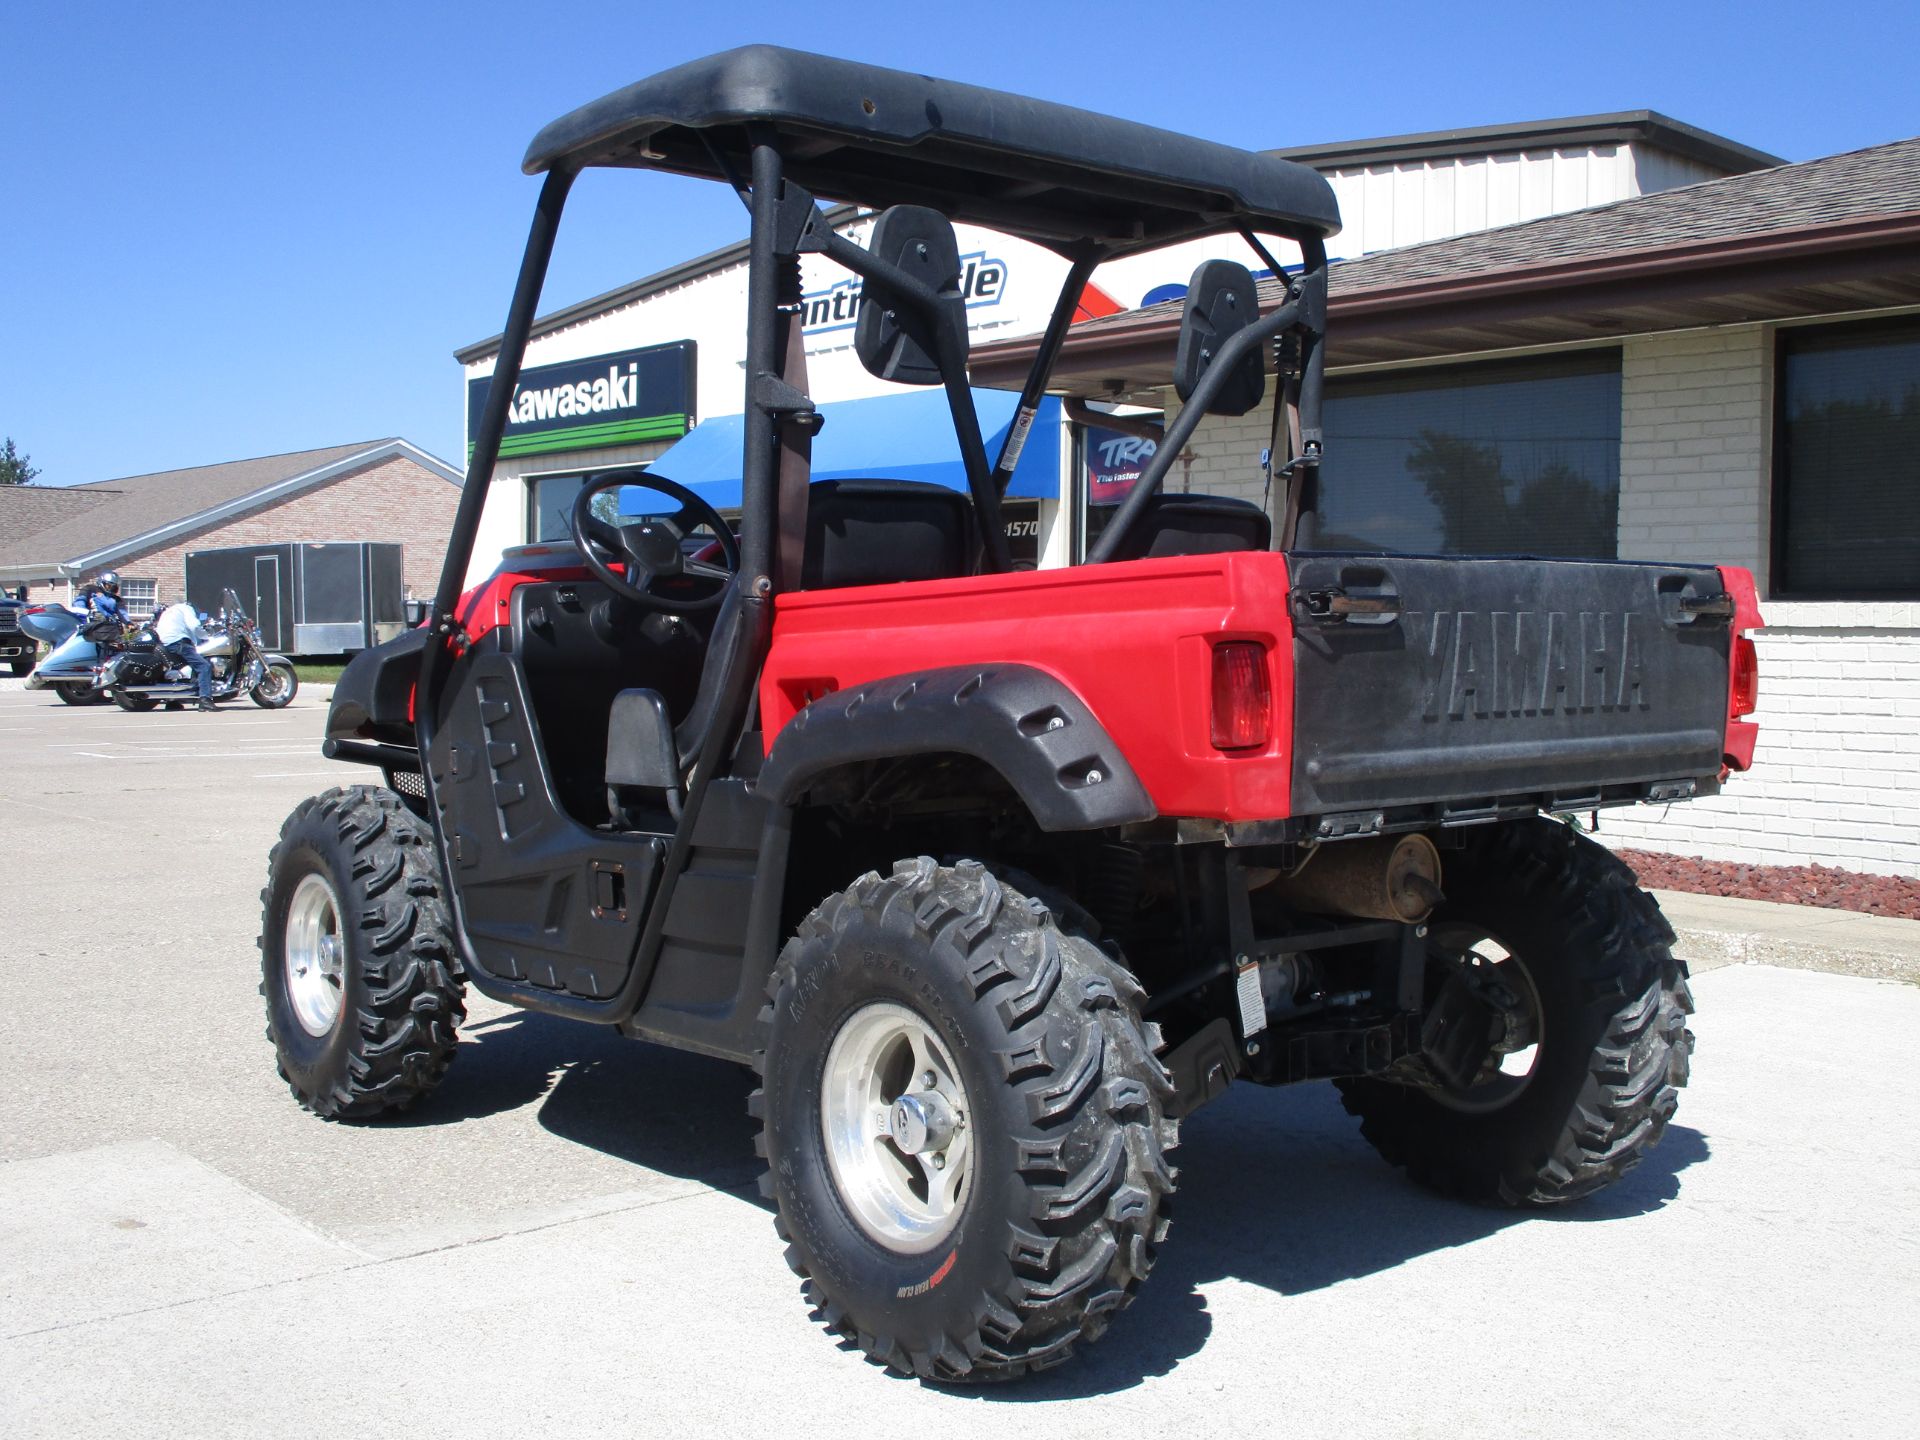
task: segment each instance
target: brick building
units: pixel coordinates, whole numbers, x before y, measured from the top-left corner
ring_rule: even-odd
[[[0,487],[0,587],[27,586],[32,599],[66,599],[83,582],[107,568],[121,573],[124,596],[137,614],[185,597],[184,559],[188,551],[287,541],[374,541],[403,545],[403,581],[411,594],[424,597],[433,593],[459,496],[460,471],[404,440],[391,438],[67,487]]]
[[[1754,769],[1716,798],[1606,813],[1601,838],[1643,848],[1767,863],[1821,862],[1875,873],[1920,874],[1920,573],[1920,139],[1781,166],[1343,261],[1331,269],[1321,528],[1306,543],[1393,553],[1523,553],[1740,564],[1754,571],[1762,596],[1760,746]],[[1055,377],[1056,389],[1174,414],[1179,400],[1166,386],[1180,309],[1170,302],[1077,326]],[[1264,500],[1260,456],[1272,433],[1270,400],[1243,418],[1209,417],[1170,474],[1169,487]],[[1034,346],[1031,338],[975,348],[975,384],[1017,385]],[[1099,524],[1081,492],[1082,532]]]

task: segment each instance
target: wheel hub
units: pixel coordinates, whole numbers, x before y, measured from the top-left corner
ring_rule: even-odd
[[[330,882],[317,872],[302,877],[289,903],[283,942],[283,960],[288,997],[298,1023],[311,1035],[322,1038],[332,1030],[340,1013],[343,992],[344,942],[339,932],[340,907]]]
[[[968,1124],[968,1097],[950,1053],[926,1020],[903,1004],[880,1000],[859,1008],[842,1023],[828,1048],[822,1074],[821,1125],[835,1187],[856,1223],[873,1239],[895,1252],[914,1253],[937,1246],[955,1228],[970,1191],[973,1149]]]
[[[1472,1002],[1472,1012],[1485,1020],[1492,1033],[1483,1033],[1484,1054],[1476,1073],[1436,1087],[1432,1092],[1437,1101],[1448,1108],[1468,1112],[1487,1112],[1505,1107],[1530,1084],[1536,1065],[1543,1026],[1541,1001],[1524,961],[1497,938],[1470,927],[1454,926],[1435,933],[1436,947],[1453,969],[1451,985]]]
[[[954,1114],[940,1092],[930,1090],[905,1094],[896,1100],[890,1113],[890,1133],[896,1147],[904,1153],[914,1155],[930,1152],[939,1153],[948,1148],[954,1128]]]

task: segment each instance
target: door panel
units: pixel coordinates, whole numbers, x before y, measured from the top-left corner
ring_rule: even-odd
[[[484,990],[498,994],[526,988],[604,1000],[617,992],[629,976],[664,852],[663,838],[592,830],[573,820],[560,808],[522,669],[515,656],[484,652],[463,660],[448,689],[448,710],[428,757],[457,912]]]
[[[279,558],[272,554],[254,558],[254,591],[252,615],[258,625],[262,644],[268,649],[281,650],[286,642],[282,632],[280,596]]]

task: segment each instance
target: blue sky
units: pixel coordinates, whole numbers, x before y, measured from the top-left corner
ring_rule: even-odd
[[[460,372],[450,351],[499,329],[537,183],[519,175],[518,158],[537,127],[576,104],[682,60],[749,41],[770,41],[1021,91],[1257,148],[1646,107],[1797,160],[1920,134],[1910,58],[1920,51],[1920,7],[1657,4],[1331,5],[1006,4],[497,4],[89,4],[12,0],[0,15],[0,152],[7,158],[0,240],[0,427],[58,484],[400,434],[450,459],[463,452]],[[546,291],[545,308],[566,304],[740,237],[743,212],[721,188],[664,177],[595,173],[577,184]]]

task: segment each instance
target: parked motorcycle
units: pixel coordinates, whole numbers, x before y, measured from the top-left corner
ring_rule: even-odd
[[[96,615],[55,603],[30,606],[19,615],[20,630],[52,648],[26,679],[27,689],[50,689],[65,703],[77,705],[103,704],[107,698],[99,688],[100,668],[125,647],[127,627],[119,618]]]
[[[299,681],[289,658],[263,650],[257,625],[246,613],[234,591],[225,590],[219,618],[208,626],[209,638],[195,647],[213,667],[211,699],[216,702],[233,699],[244,693],[262,708],[282,708],[296,696]],[[197,693],[191,669],[162,646],[152,624],[137,627],[125,650],[109,659],[101,669],[98,687],[126,711],[147,711],[157,705],[195,702]]]

